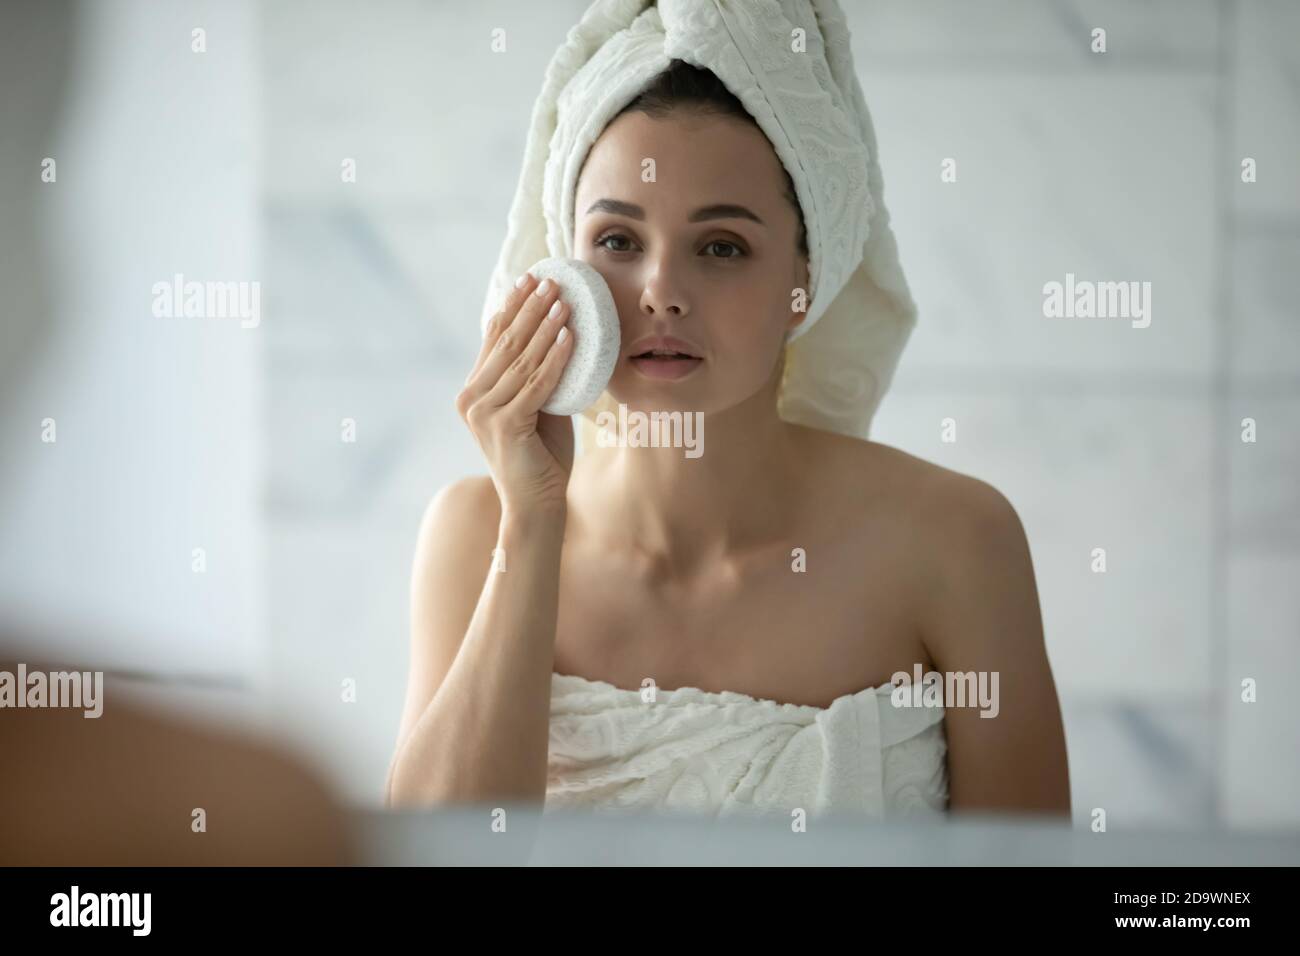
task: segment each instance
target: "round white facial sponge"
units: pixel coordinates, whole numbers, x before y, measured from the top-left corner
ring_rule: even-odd
[[[539,261],[527,270],[538,281],[548,277],[559,286],[560,297],[569,307],[571,313],[565,325],[574,337],[574,344],[567,364],[549,399],[540,410],[548,414],[570,416],[579,413],[599,398],[613,375],[621,347],[621,334],[618,313],[611,291],[602,276],[592,266],[578,259],[551,257]]]

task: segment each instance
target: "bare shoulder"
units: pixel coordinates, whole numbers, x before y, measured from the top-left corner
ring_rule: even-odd
[[[414,624],[416,633],[425,631],[420,617],[436,622],[468,620],[481,588],[484,576],[491,566],[499,532],[500,506],[494,484],[488,476],[471,476],[458,479],[440,488],[426,505],[415,544],[412,574]]]
[[[1042,653],[1042,632],[1035,577],[1028,540],[1019,514],[1008,498],[989,482],[921,459],[902,450],[875,442],[860,442],[854,453],[862,468],[873,469],[879,483],[874,491],[904,521],[908,542],[903,555],[920,595],[918,623],[928,649],[936,661],[958,661],[968,654],[978,654],[987,666],[1001,666],[1005,658]]]
[[[915,522],[914,529],[931,528],[937,531],[952,531],[955,527],[988,530],[992,527],[1019,527],[1019,519],[1009,500],[994,486],[978,478],[938,465],[890,445],[814,429],[804,429],[815,454],[830,466],[825,472],[836,485],[850,490],[869,504],[883,505]]]
[[[1028,550],[1023,526],[1016,508],[1001,491],[985,480],[935,464],[893,447],[873,442],[872,446],[887,469],[892,469],[896,482],[896,494],[908,505],[907,513],[916,520],[913,525],[931,571],[940,574],[969,574],[978,567],[995,576],[1008,565],[1024,566]]]
[[[941,529],[987,531],[998,527],[1005,531],[1020,525],[1018,515],[1008,498],[993,485],[979,478],[935,464],[890,446],[872,442],[883,460],[890,461],[901,479],[900,486],[910,488],[916,497],[916,502],[933,517]]]
[[[441,487],[431,498],[424,511],[419,534],[421,549],[437,544],[472,547],[495,541],[501,513],[498,495],[490,476],[475,475],[461,478]]]
[[[858,514],[864,528],[870,528],[864,547],[889,550],[889,562],[903,570],[918,611],[919,626],[924,630],[935,607],[968,607],[992,590],[1012,591],[1027,604],[1036,588],[1029,547],[1019,515],[1007,497],[992,484],[878,442],[820,432],[812,438],[816,444],[810,454],[816,456],[826,484],[816,488],[818,507],[834,507],[836,515]]]

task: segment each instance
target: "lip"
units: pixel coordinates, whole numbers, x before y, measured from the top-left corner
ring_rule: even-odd
[[[628,361],[638,373],[648,378],[660,380],[678,380],[690,375],[703,365],[703,358],[662,359],[629,357]]]
[[[655,349],[680,352],[692,356],[697,359],[703,358],[701,349],[689,342],[672,336],[655,336],[651,335],[637,340],[630,346],[626,354],[630,358]]]

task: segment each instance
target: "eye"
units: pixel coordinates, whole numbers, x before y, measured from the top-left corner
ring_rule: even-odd
[[[744,257],[745,253],[737,244],[723,240],[715,240],[705,245],[706,249],[719,246],[734,250],[731,254],[716,255],[715,258],[726,259],[732,259]]]
[[[593,245],[615,254],[622,254],[634,251],[635,245],[631,239],[622,233],[611,232],[603,235],[594,241]],[[705,245],[704,250],[714,250],[713,258],[724,259],[734,259],[741,258],[747,255],[744,249],[737,244],[726,240],[714,240]],[[627,243],[627,246],[611,245],[611,243]]]
[[[603,248],[612,253],[619,253],[630,252],[631,248],[615,248],[606,244],[611,240],[618,240],[631,243],[631,241],[628,237],[620,233],[608,233],[595,240],[594,245]]]

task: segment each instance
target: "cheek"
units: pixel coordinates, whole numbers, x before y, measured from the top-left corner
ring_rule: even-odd
[[[749,289],[743,294],[720,299],[708,313],[711,317],[705,334],[717,354],[727,356],[729,364],[760,376],[765,375],[782,346],[785,329],[783,322],[788,307],[781,297],[781,289]]]
[[[796,285],[784,271],[775,268],[765,272],[761,278],[756,278],[747,307],[748,323],[755,338],[769,344],[773,350],[779,347],[791,317]]]

